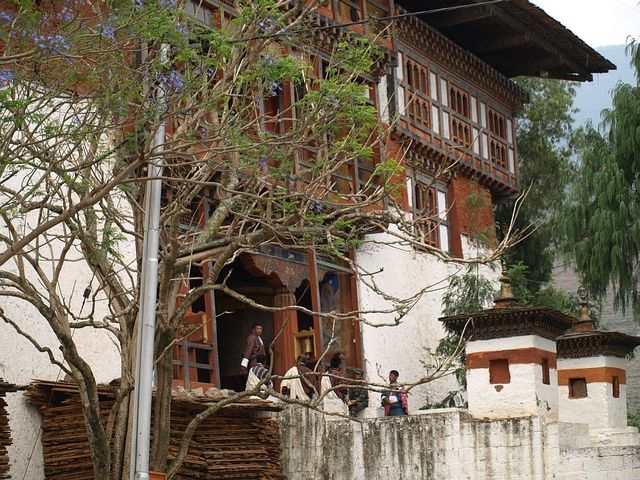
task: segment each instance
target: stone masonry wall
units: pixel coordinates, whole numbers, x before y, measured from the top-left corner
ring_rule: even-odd
[[[571,429],[573,424],[543,424],[538,417],[529,417],[489,421],[472,419],[465,411],[457,409],[434,410],[424,414],[403,417],[370,419],[360,422],[332,419],[316,412],[298,408],[291,408],[280,414],[283,455],[282,465],[288,480],[411,480],[526,480],[578,480],[628,480],[640,478],[640,447],[593,447],[585,429]]]

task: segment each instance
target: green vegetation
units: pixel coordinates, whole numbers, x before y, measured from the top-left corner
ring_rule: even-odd
[[[564,252],[573,260],[582,278],[582,283],[592,295],[602,298],[609,286],[613,287],[615,306],[624,311],[630,307],[636,316],[640,316],[640,294],[638,288],[640,281],[640,196],[639,192],[640,158],[640,92],[640,53],[637,42],[631,42],[628,47],[637,76],[636,85],[621,83],[613,90],[612,109],[603,111],[603,123],[599,132],[589,124],[579,132],[577,146],[580,161],[575,180],[559,219],[558,230]]]

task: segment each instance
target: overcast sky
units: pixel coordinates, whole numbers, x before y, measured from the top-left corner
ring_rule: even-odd
[[[625,44],[628,35],[632,35],[637,39],[640,35],[640,0],[530,0],[535,4],[543,9],[550,15],[572,31],[592,47],[596,48],[607,45]]]

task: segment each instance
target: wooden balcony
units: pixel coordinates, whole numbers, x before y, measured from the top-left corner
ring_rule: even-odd
[[[462,113],[454,110],[450,101],[443,103],[441,95],[435,96],[439,101],[415,88],[409,87],[405,81],[401,85],[404,102],[404,107],[396,127],[399,133],[412,140],[420,148],[430,150],[442,157],[442,161],[457,162],[460,169],[477,178],[498,195],[514,195],[518,190],[514,136],[513,132],[507,133],[508,127],[513,128],[512,120],[503,117],[499,122],[495,122],[495,115],[490,120],[488,114],[495,111],[483,102],[482,110],[478,100],[472,95],[468,101],[476,102],[472,109],[466,103],[466,108],[458,108]],[[482,115],[486,115],[486,120],[482,121]]]

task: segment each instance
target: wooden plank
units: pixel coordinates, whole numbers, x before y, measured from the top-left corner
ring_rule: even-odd
[[[278,423],[273,419],[252,417],[254,411],[271,411],[274,407],[266,402],[246,401],[225,408],[220,414],[207,418],[195,433],[187,457],[175,478],[179,480],[196,479],[285,479],[280,464],[280,437]],[[28,401],[38,408],[42,416],[42,441],[44,453],[45,475],[48,480],[92,480],[93,474],[88,442],[82,416],[81,405],[77,390],[73,385],[50,382],[34,382],[27,393]],[[175,458],[184,430],[194,415],[211,403],[211,399],[201,397],[196,399],[175,398],[172,404],[169,461]],[[104,420],[113,402],[113,389],[101,388],[101,394]]]

